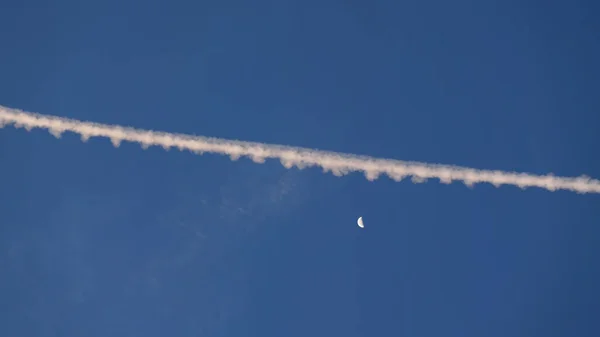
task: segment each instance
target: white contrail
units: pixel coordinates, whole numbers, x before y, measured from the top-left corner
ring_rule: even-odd
[[[295,166],[301,168],[319,165],[325,172],[330,171],[338,177],[356,171],[363,172],[368,180],[375,180],[383,173],[398,182],[405,177],[412,177],[413,182],[422,182],[430,178],[437,178],[443,183],[450,183],[454,180],[463,181],[468,187],[478,183],[489,183],[498,186],[505,184],[518,186],[522,188],[531,187],[544,188],[551,191],[562,189],[582,193],[600,193],[600,181],[585,176],[577,177],[558,177],[551,175],[542,176],[523,173],[483,170],[453,166],[384,159],[304,148],[188,135],[144,130],[127,127],[90,122],[21,111],[0,106],[0,128],[10,124],[30,130],[34,128],[48,129],[50,133],[59,138],[63,132],[68,131],[79,134],[84,142],[93,137],[108,137],[117,148],[121,141],[138,142],[144,149],[150,146],[160,146],[166,149],[174,147],[200,154],[205,152],[229,155],[233,161],[243,156],[247,156],[257,163],[263,163],[266,158],[278,158],[284,167],[289,168]]]

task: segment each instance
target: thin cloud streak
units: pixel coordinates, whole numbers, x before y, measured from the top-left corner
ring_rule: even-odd
[[[0,128],[10,124],[17,128],[22,127],[29,131],[35,128],[47,129],[53,135],[59,139],[64,132],[72,132],[80,135],[84,142],[93,137],[109,138],[116,148],[123,141],[138,143],[145,149],[151,146],[160,146],[167,150],[173,147],[183,150],[188,150],[197,154],[212,153],[230,156],[233,161],[243,156],[250,157],[255,163],[264,163],[265,159],[277,159],[288,169],[295,166],[301,169],[318,165],[325,172],[331,172],[338,177],[353,172],[362,172],[369,181],[375,180],[381,175],[386,175],[397,182],[406,177],[412,177],[412,182],[419,183],[432,178],[438,179],[443,183],[449,184],[453,181],[460,181],[469,186],[479,183],[489,183],[497,187],[501,185],[513,185],[521,188],[532,187],[544,188],[550,191],[565,190],[581,193],[600,193],[600,181],[586,176],[576,177],[559,177],[551,175],[542,176],[524,173],[484,170],[455,166],[385,159],[305,148],[216,138],[137,129],[123,126],[103,124],[22,111],[0,106]]]

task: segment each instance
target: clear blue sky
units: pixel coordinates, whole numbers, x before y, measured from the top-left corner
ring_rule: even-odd
[[[71,133],[58,140],[45,132],[0,128],[0,336],[40,337],[51,336],[260,336],[400,336],[415,337],[600,336],[599,196],[485,185],[470,189],[461,184],[394,182],[385,178],[370,183],[357,173],[340,179],[317,169],[287,170],[274,160],[262,165],[210,155],[202,156],[125,144],[116,150],[107,139],[93,139],[86,144]],[[600,179],[599,138],[600,45],[598,40],[600,5],[592,1],[285,1],[138,1],[28,1],[0,1],[0,104],[29,111],[142,128],[316,148],[397,159],[566,176],[585,174]],[[367,228],[361,231],[356,225],[357,216],[364,216]]]

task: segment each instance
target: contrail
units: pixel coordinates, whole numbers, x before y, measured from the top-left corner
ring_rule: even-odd
[[[468,187],[478,183],[489,183],[497,187],[501,185],[514,185],[521,188],[532,187],[544,188],[550,191],[567,190],[579,193],[600,193],[600,181],[586,176],[576,177],[558,177],[551,175],[543,176],[523,173],[483,170],[455,166],[403,161],[340,153],[306,148],[197,136],[137,129],[123,126],[103,124],[22,111],[0,106],[0,128],[11,124],[17,128],[23,127],[29,131],[35,128],[46,129],[57,138],[67,131],[79,134],[84,142],[93,137],[109,138],[117,148],[123,140],[138,143],[145,149],[151,146],[160,146],[167,150],[173,147],[199,154],[212,153],[230,156],[233,161],[243,156],[250,157],[255,163],[262,163],[269,158],[279,159],[284,167],[291,168],[295,166],[301,169],[306,167],[319,166],[326,172],[331,172],[338,177],[353,172],[363,172],[369,181],[373,181],[383,174],[398,182],[406,177],[412,177],[413,182],[423,182],[431,178],[438,178],[440,182],[448,184],[455,180],[464,182]]]

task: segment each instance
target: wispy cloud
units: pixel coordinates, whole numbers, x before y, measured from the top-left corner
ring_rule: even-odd
[[[95,123],[22,111],[0,106],[0,127],[11,125],[29,130],[36,128],[46,129],[57,138],[64,132],[72,132],[80,135],[83,141],[96,137],[109,138],[116,148],[123,141],[138,143],[144,148],[152,146],[160,146],[166,149],[174,147],[198,154],[213,153],[231,156],[232,161],[244,156],[250,157],[255,163],[262,163],[268,158],[279,159],[285,168],[319,166],[326,172],[331,172],[338,177],[353,172],[362,172],[370,182],[385,174],[397,182],[406,177],[411,177],[414,182],[423,182],[434,177],[444,183],[455,181],[461,181],[469,186],[479,183],[489,183],[496,186],[505,185],[514,185],[522,188],[537,187],[549,190],[567,190],[579,193],[600,193],[600,181],[586,176],[576,177],[559,177],[551,175],[542,176],[525,173],[485,170],[454,166],[403,161],[348,154],[305,148],[189,135],[137,129],[123,126]]]

